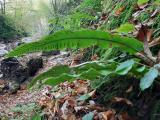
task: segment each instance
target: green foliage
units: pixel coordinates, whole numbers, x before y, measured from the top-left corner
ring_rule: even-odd
[[[156,99],[156,101],[153,108],[151,112],[151,120],[158,120],[159,119],[160,107],[160,101],[159,100],[157,101]]]
[[[37,115],[33,116],[31,120],[41,120],[41,116],[39,114],[35,114]]]
[[[119,65],[116,69],[116,73],[120,75],[126,75],[132,68],[135,62],[133,61],[135,60],[128,60],[124,62]]]
[[[107,23],[100,27],[102,28],[99,29],[107,30],[105,29],[109,30],[113,30],[117,28],[122,24],[124,24],[130,21],[128,20],[131,19],[133,12],[135,8],[134,6],[137,4],[137,0],[119,0],[121,1],[117,0],[105,0],[103,6],[104,12],[110,13],[109,14],[107,22],[108,21]],[[121,14],[117,16],[116,14],[115,16],[117,9],[118,11],[121,7],[122,8],[124,7],[124,10],[120,13]]]
[[[155,0],[154,3],[154,4],[159,5],[160,5],[160,0]]]
[[[47,79],[49,79],[55,77],[61,76],[62,73],[70,73],[70,70],[68,66],[64,65],[60,66],[56,66],[52,68],[46,72],[43,73],[36,77],[31,81],[30,86],[33,86],[38,80],[41,81]],[[63,81],[63,80],[62,78],[59,82]]]
[[[84,120],[93,120],[94,116],[94,114],[95,113],[91,112],[87,114],[81,119]]]
[[[40,117],[37,116],[39,112],[40,114],[41,110],[40,106],[36,105],[38,104],[33,103],[29,103],[29,104],[20,105],[20,104],[10,110],[13,112],[18,115],[16,117],[15,119],[20,120],[25,120],[23,119],[29,120],[42,120],[37,118],[41,117],[39,116]],[[27,119],[26,118],[27,116]]]
[[[138,0],[137,4],[140,5],[142,5],[148,2],[150,0]]]
[[[7,41],[13,40],[23,35],[24,34],[22,30],[17,29],[17,27],[16,27],[14,22],[12,21],[14,20],[6,16],[2,15],[0,15],[0,41],[9,42]]]
[[[85,79],[94,80],[98,78],[100,76],[105,76],[111,73],[116,67],[117,66],[113,63],[114,64],[109,64],[105,65],[104,63],[98,62],[90,62],[83,64],[79,66],[73,67],[69,68],[71,67],[60,65],[62,66],[56,66],[52,68],[48,71],[41,74],[33,79],[29,87],[32,87],[37,81],[41,81],[44,84],[48,84],[54,86],[62,82],[67,81],[72,81],[76,79]]]
[[[157,78],[159,73],[157,69],[153,68],[152,68],[144,75],[145,76],[141,78],[140,85],[141,90],[144,90],[148,88],[152,85],[154,80],[156,79],[154,78]]]
[[[31,52],[43,51],[60,49],[71,48],[83,48],[88,47],[92,45],[97,45],[102,48],[107,48],[112,44],[113,46],[117,46],[122,48],[122,50],[125,50],[131,53],[139,52],[143,50],[143,44],[139,41],[133,38],[123,37],[116,35],[111,35],[110,33],[99,31],[95,31],[87,30],[85,31],[78,31],[74,32],[68,31],[61,31],[51,35],[45,37],[40,40],[40,41],[22,45],[9,53],[8,56],[18,56]]]
[[[61,16],[63,15],[56,17],[58,18],[55,18],[49,21],[50,25],[54,25],[51,27],[51,31],[54,32],[59,31],[59,29],[57,30],[54,28],[58,27],[56,28],[61,28],[65,30],[74,30],[72,31],[83,29],[85,28],[81,26],[85,26],[89,20],[95,20],[95,17],[92,16],[86,13],[78,12],[73,12],[75,13],[71,13],[70,15]]]
[[[126,24],[122,24],[119,28],[118,27],[115,31],[119,33],[123,33],[128,34],[129,32],[133,32],[135,30],[135,26],[134,25],[129,23],[124,23]]]
[[[82,0],[84,1],[80,4],[80,8],[83,12],[84,11],[87,9],[89,9],[99,11],[101,10],[101,1],[103,0]]]

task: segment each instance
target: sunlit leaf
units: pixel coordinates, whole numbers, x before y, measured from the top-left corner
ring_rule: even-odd
[[[84,120],[93,120],[94,116],[94,114],[95,113],[91,112],[87,114],[81,119]]]
[[[138,3],[137,1],[138,5],[142,5],[148,2],[150,0],[138,0]]]
[[[121,33],[126,33],[133,32],[135,30],[135,26],[133,24],[127,23],[125,24],[123,24],[117,29],[114,31]]]
[[[140,86],[141,90],[144,90],[150,87],[153,83],[156,77],[157,79],[158,75],[158,70],[154,68],[152,68],[143,76],[145,77],[141,78],[140,82]]]
[[[144,66],[141,67],[136,69],[137,72],[143,72],[146,68],[145,64]]]
[[[117,67],[115,72],[120,75],[124,75],[128,73],[132,68],[135,62],[133,61],[135,60],[128,60],[122,63]]]
[[[37,115],[33,116],[31,120],[41,120],[41,116],[39,114],[35,114]]]
[[[92,91],[92,92],[85,94],[81,96],[76,100],[80,101],[84,101],[87,100],[92,96],[94,95],[95,91]]]

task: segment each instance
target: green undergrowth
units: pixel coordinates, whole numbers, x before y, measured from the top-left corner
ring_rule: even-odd
[[[136,5],[137,0],[116,0],[108,2],[102,6],[104,6],[104,9],[108,10],[105,12],[109,12],[110,16],[109,14],[108,22],[104,25],[103,25],[101,29],[113,30],[114,29],[118,28],[120,25],[125,23],[128,22],[128,21],[132,16],[134,9],[135,3]],[[118,9],[122,8],[124,7],[124,11],[119,15],[118,16],[115,14],[117,10],[120,10]],[[106,8],[107,7],[109,8]]]
[[[26,35],[25,30],[23,28],[17,27],[15,23],[14,22],[13,18],[10,18],[10,17],[6,15],[1,15],[0,13],[0,41],[7,42],[9,42],[14,40],[18,38]]]
[[[130,116],[135,117],[135,116],[139,119],[146,119],[150,118],[150,120],[159,120],[159,116],[160,110],[159,112],[160,106],[160,100],[157,96],[155,92],[156,91],[157,91],[158,86],[157,89],[154,83],[153,88],[142,93],[141,92],[137,85],[138,83],[139,85],[139,78],[136,77],[131,74],[130,74],[123,76],[119,76],[112,74],[108,76],[100,79],[91,83],[92,88],[96,89],[97,91],[98,98],[95,100],[99,103],[108,108],[112,108],[116,110],[118,112],[122,113],[126,111],[128,112]],[[130,101],[133,105],[133,106],[128,104],[124,102],[118,102],[114,103],[113,101],[114,97],[123,98]],[[143,109],[144,106],[147,106],[147,108]],[[138,115],[141,113],[142,113],[140,116]]]

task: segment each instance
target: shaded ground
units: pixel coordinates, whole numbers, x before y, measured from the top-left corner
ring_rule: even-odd
[[[34,102],[38,102],[36,101],[38,100],[43,96],[42,94],[45,89],[46,88],[40,89],[42,90],[38,90],[30,91],[26,90],[26,85],[22,85],[21,89],[23,90],[19,90],[16,94],[12,94],[12,95],[8,93],[9,94],[1,95],[0,96],[0,116],[4,114],[8,114],[9,116],[10,112],[9,111],[14,107],[19,104],[26,104]],[[54,56],[47,58],[47,57],[43,59],[47,59],[45,61],[44,67],[36,74],[39,74],[43,72],[56,65],[63,64],[70,64],[71,62],[71,57],[67,57],[68,53],[61,53],[60,55]],[[3,81],[3,80],[0,80],[2,85]],[[27,57],[26,58],[27,60]]]

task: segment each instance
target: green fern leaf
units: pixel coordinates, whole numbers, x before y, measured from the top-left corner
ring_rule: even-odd
[[[18,47],[14,50],[9,53],[8,55],[9,57],[18,56],[32,52],[45,51],[61,49],[70,48],[84,48],[88,47],[92,45],[99,45],[99,47],[104,48],[108,48],[111,44],[115,46],[117,46],[128,52],[133,53],[135,53],[143,50],[143,43],[133,38],[123,37],[122,37],[118,35],[111,35],[110,33],[99,31],[85,30],[83,31],[77,31],[73,32],[69,31],[61,31],[51,35],[47,36],[43,38],[39,41],[22,45]]]
[[[47,71],[39,75],[33,79],[32,80],[29,86],[30,87],[32,87],[37,81],[41,81],[49,78],[56,77],[60,76],[62,73],[70,73],[70,68],[68,66],[64,65],[59,65],[61,66],[57,66],[53,67]]]
[[[42,81],[43,84],[48,84],[54,86],[62,82],[67,81],[72,81],[79,78],[80,79],[94,80],[98,77],[103,76],[105,76],[111,73],[116,69],[116,65],[113,63],[109,64],[109,62],[106,66],[106,64],[102,62],[95,61],[93,62],[87,62],[77,66],[73,67],[69,67],[65,65],[62,65],[53,67],[49,70],[39,75],[32,80],[29,86],[29,88],[33,86],[37,81]]]
[[[43,84],[45,84],[49,85],[54,86],[66,81],[71,81],[75,80],[78,76],[65,73],[63,73],[63,74],[57,77],[52,77],[45,80]]]

